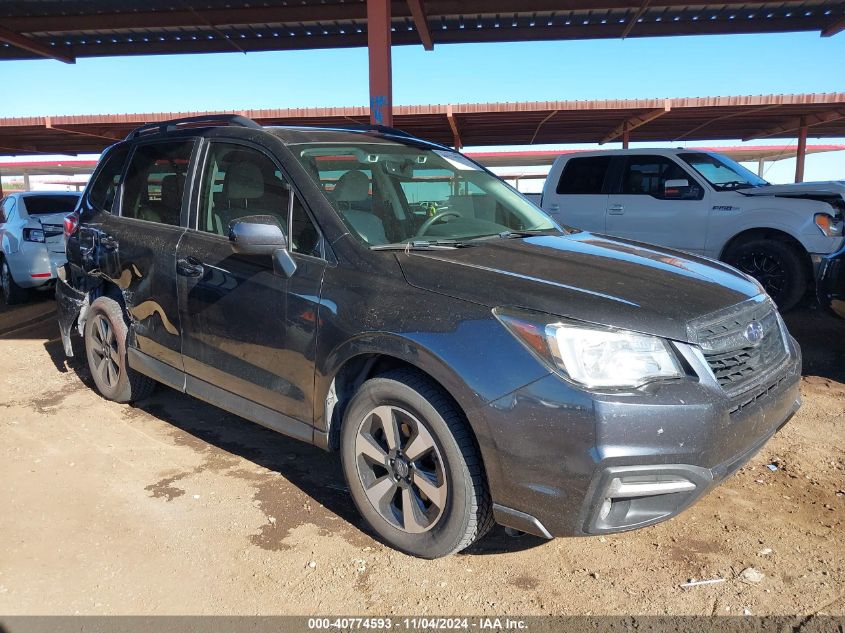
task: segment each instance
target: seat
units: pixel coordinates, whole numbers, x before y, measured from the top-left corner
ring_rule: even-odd
[[[159,213],[161,221],[168,224],[179,225],[180,221],[182,198],[184,180],[181,175],[171,174],[162,178],[161,185],[161,201]]]
[[[213,213],[214,230],[220,235],[227,235],[230,221],[249,215],[260,215],[265,212],[255,202],[264,196],[264,177],[260,168],[252,162],[235,162],[228,166],[224,179],[221,204],[216,204]]]
[[[382,220],[372,212],[372,199],[369,180],[365,173],[359,170],[351,170],[342,175],[338,180],[332,194],[336,209],[347,220],[349,225],[367,242],[371,244],[383,244],[388,242]]]

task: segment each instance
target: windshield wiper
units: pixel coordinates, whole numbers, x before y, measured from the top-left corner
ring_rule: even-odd
[[[756,186],[750,183],[742,181],[728,181],[730,182],[720,183],[719,187],[723,190],[734,190],[744,188],[752,188]]]
[[[423,250],[433,248],[459,248],[469,246],[467,242],[449,239],[444,240],[415,240],[408,242],[401,242],[376,245],[370,247],[371,250]]]
[[[512,239],[536,236],[545,234],[558,230],[555,228],[548,228],[546,229],[537,229],[509,230],[503,231],[499,233],[479,236],[471,239],[474,241],[479,241],[495,239]]]

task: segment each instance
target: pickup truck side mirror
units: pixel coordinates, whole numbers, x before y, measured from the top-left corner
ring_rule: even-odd
[[[257,215],[243,217],[231,223],[229,227],[229,238],[233,252],[248,255],[263,255],[272,257],[274,261],[274,269],[279,269],[287,277],[291,277],[296,269],[296,264],[288,251],[288,242],[276,218],[272,216]]]
[[[663,198],[666,199],[683,200],[696,199],[700,196],[700,191],[698,187],[692,184],[686,179],[672,179],[665,181],[664,185]]]

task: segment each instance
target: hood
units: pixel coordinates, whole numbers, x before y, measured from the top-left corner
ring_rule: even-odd
[[[539,236],[519,239],[495,239],[464,248],[397,253],[397,259],[408,282],[415,287],[489,306],[515,306],[683,341],[688,340],[687,321],[741,302],[759,294],[757,285],[735,270],[718,262],[648,245],[583,232],[570,235]]]
[[[812,182],[776,185],[769,185],[739,190],[743,195],[752,196],[770,196],[800,198],[828,202],[841,211],[845,208],[845,181],[826,181],[824,182]]]

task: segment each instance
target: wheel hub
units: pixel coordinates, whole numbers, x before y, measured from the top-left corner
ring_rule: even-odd
[[[390,464],[392,468],[392,473],[395,478],[400,481],[406,480],[409,478],[410,470],[410,466],[406,460],[398,454],[396,457],[392,458]]]

